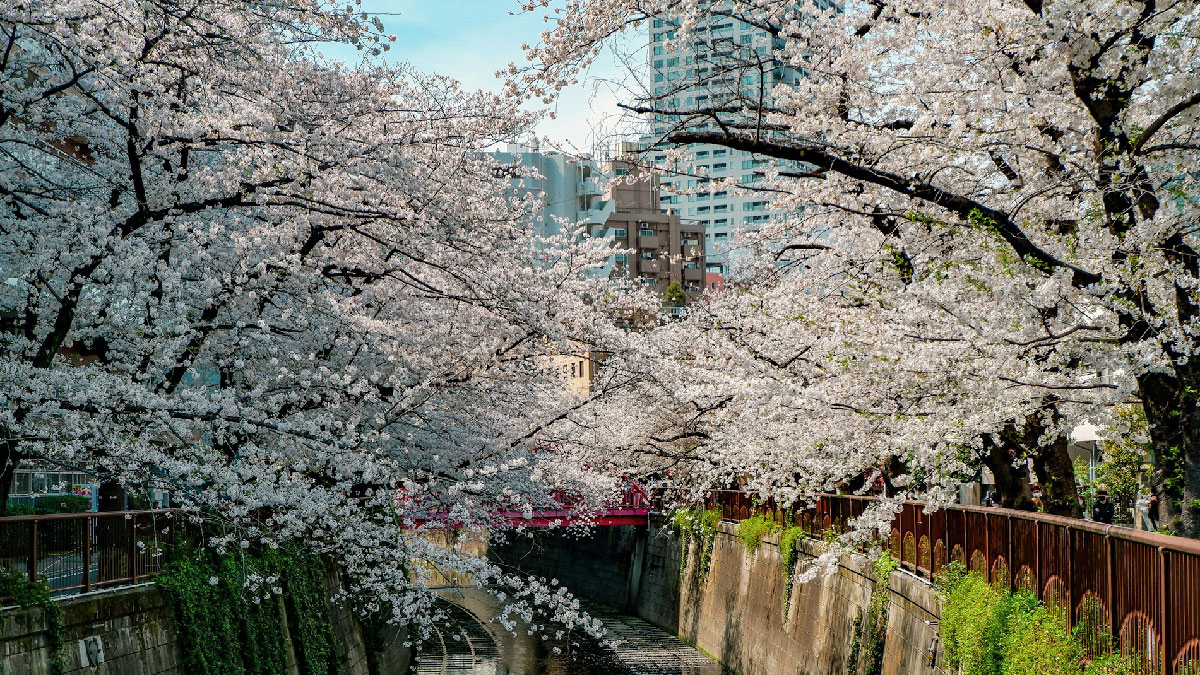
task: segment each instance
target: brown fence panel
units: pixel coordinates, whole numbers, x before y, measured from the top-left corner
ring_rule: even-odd
[[[1169,673],[1194,675],[1200,672],[1200,555],[1160,549],[1164,596],[1163,615],[1166,625],[1164,632],[1166,652],[1166,666]]]
[[[1040,594],[1040,580],[1038,575],[1039,547],[1039,525],[1037,521],[1015,518],[1010,519],[1011,566],[1014,589]]]
[[[83,592],[144,581],[160,571],[167,560],[169,545],[175,541],[180,528],[179,511],[147,511],[39,515],[0,518],[0,564],[3,568],[45,580],[54,594]]]
[[[1162,645],[1163,578],[1158,574],[1161,558],[1158,547],[1141,542],[1109,537],[1109,572],[1112,576],[1111,599],[1112,635],[1116,636],[1123,653],[1132,654],[1152,672],[1161,669]],[[1153,573],[1135,573],[1142,570]]]

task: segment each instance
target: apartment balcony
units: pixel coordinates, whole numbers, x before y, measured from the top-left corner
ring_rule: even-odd
[[[599,181],[592,178],[578,180],[577,189],[578,194],[586,196],[591,195],[601,195],[605,193]]]
[[[657,275],[662,271],[669,269],[662,261],[655,259],[643,259],[639,258],[637,270],[642,275],[650,274]]]
[[[637,237],[637,245],[639,248],[650,249],[658,249],[661,243],[660,237],[656,235],[651,236],[649,235],[641,235],[640,233]]]
[[[704,280],[704,270],[697,268],[686,268],[682,270],[683,282],[698,285],[702,285]]]

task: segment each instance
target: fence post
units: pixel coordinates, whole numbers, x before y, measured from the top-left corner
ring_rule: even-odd
[[[38,520],[31,521],[30,532],[30,536],[29,555],[27,565],[27,571],[30,582],[36,583],[37,577],[37,566],[38,562],[37,547]]]
[[[126,514],[129,521],[129,546],[128,550],[130,579],[132,583],[136,583],[137,578],[136,561],[136,518],[130,514]]]
[[[1168,596],[1166,589],[1168,569],[1167,552],[1163,547],[1158,546],[1159,559],[1160,627],[1160,674],[1169,675],[1173,669],[1173,664],[1169,661],[1172,655],[1168,648],[1170,638],[1169,613],[1167,603]]]
[[[1110,638],[1118,639],[1119,630],[1117,623],[1117,609],[1115,605],[1114,582],[1113,578],[1114,570],[1113,558],[1114,540],[1106,529],[1104,536],[1106,567],[1106,574],[1105,591],[1107,596],[1105,600],[1110,618]]]
[[[85,593],[91,590],[90,570],[91,552],[91,546],[93,531],[93,524],[91,515],[85,515],[84,520],[85,525],[84,530],[83,555],[83,573],[83,589]]]
[[[992,513],[984,513],[984,544],[985,564],[984,577],[991,583],[995,582],[992,573],[992,566],[993,562],[991,548],[991,531]]]
[[[1040,600],[1045,601],[1044,594],[1044,586],[1045,582],[1043,578],[1040,541],[1041,521],[1035,519],[1034,522],[1035,545],[1035,568],[1034,572],[1036,585],[1035,594]]]
[[[1007,548],[1008,554],[1006,562],[1007,574],[1006,584],[1010,591],[1014,590],[1016,575],[1015,564],[1013,552],[1013,533],[1012,518],[1011,514],[1006,516],[1007,526],[1007,530],[1006,534],[1007,540]]]
[[[1068,612],[1068,623],[1073,626],[1075,625],[1075,620],[1073,596],[1073,576],[1072,572],[1074,565],[1073,530],[1069,525],[1065,525],[1066,537],[1066,552],[1064,569],[1066,577],[1065,599]]]

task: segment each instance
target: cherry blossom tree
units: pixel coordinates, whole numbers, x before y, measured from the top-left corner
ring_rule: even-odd
[[[1065,454],[1065,431],[1082,418],[1104,422],[1114,403],[1140,399],[1148,416],[1156,488],[1174,530],[1200,537],[1200,366],[1196,366],[1198,182],[1198,3],[1186,0],[987,0],[969,3],[865,1],[840,4],[770,0],[571,0],[553,5],[557,22],[529,52],[531,66],[510,68],[511,89],[529,96],[552,97],[624,31],[662,31],[662,48],[685,61],[686,77],[657,96],[647,88],[627,91],[626,109],[670,128],[649,142],[661,148],[707,142],[781,161],[758,183],[740,186],[774,195],[773,208],[790,213],[744,239],[755,260],[742,271],[747,285],[714,301],[678,341],[718,335],[710,356],[687,364],[711,369],[710,380],[679,401],[720,411],[687,449],[729,447],[717,465],[808,496],[864,471],[902,474],[901,492],[945,496],[954,475],[983,460],[999,471],[1028,450],[1050,477]],[[713,23],[731,21],[755,27],[769,38],[747,45],[706,31]],[[701,103],[686,96],[698,82],[721,94]],[[1074,481],[1063,481],[1057,499],[1070,501]],[[712,180],[711,189],[737,189],[736,180]],[[776,79],[782,63],[801,76]],[[690,44],[706,41],[703,60]],[[529,12],[553,3],[529,2]]]
[[[561,589],[532,585],[418,533],[422,524],[441,519],[467,528],[496,526],[490,515],[498,504],[522,512],[547,503],[555,490],[568,490],[595,506],[619,483],[546,445],[548,430],[601,395],[578,401],[546,367],[547,358],[579,344],[613,345],[621,336],[605,307],[644,301],[586,277],[608,251],[571,234],[539,240],[530,223],[538,200],[513,198],[508,175],[484,151],[527,131],[533,117],[502,96],[461,90],[454,81],[373,58],[392,45],[363,15],[316,0],[289,2],[23,0],[0,7],[0,328],[0,440],[6,488],[18,461],[35,460],[91,473],[128,488],[163,488],[198,515],[218,547],[297,539],[340,560],[370,611],[390,606],[396,621],[427,614],[432,601],[421,585],[434,572],[465,572],[478,581],[518,588],[512,605],[525,612],[534,598],[578,619]],[[353,67],[323,58],[318,47],[330,42],[357,45],[366,57]]]

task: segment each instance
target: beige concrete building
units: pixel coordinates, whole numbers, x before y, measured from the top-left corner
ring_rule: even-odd
[[[612,236],[612,245],[618,249],[629,249],[629,253],[621,253],[614,256],[610,277],[628,276],[653,285],[661,294],[672,281],[678,282],[685,290],[699,292],[705,284],[705,228],[699,221],[682,221],[676,211],[659,208],[660,185],[658,175],[641,176],[633,163],[618,158],[609,163],[609,172],[615,179],[605,194],[613,208],[602,229],[597,226],[595,236]]]

